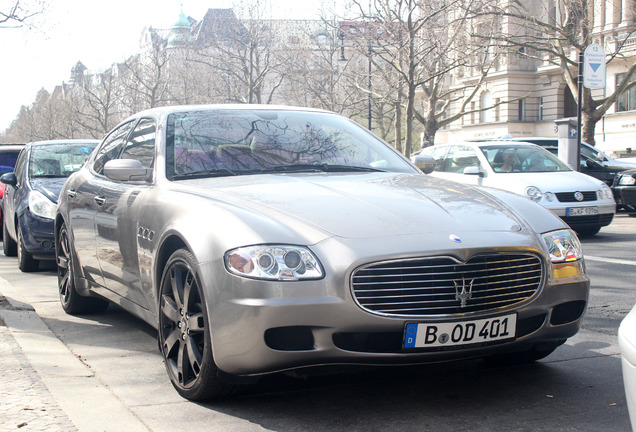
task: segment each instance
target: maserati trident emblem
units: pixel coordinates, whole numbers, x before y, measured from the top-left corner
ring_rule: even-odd
[[[582,193],[579,191],[578,191],[574,193],[574,195],[575,199],[580,202],[581,201],[583,201],[584,197],[583,193]]]
[[[470,280],[467,288],[465,279],[462,276],[461,285],[457,281],[453,281],[455,288],[455,299],[461,302],[460,306],[463,308],[466,306],[468,300],[472,298],[472,291],[474,279]]]

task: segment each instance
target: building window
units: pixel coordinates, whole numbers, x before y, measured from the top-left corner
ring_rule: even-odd
[[[542,97],[539,98],[538,116],[538,120],[542,121],[543,119],[544,121],[544,98]]]
[[[475,102],[471,102],[471,106],[470,111],[471,109],[470,118],[470,122],[471,124],[475,124],[475,112],[476,106]]]
[[[495,109],[494,107],[495,113],[495,122],[501,121],[500,120],[500,98],[496,98],[495,101]]]
[[[520,99],[518,102],[518,120],[521,121],[525,121],[525,101],[524,99]]]
[[[492,122],[492,112],[489,108],[491,107],[491,96],[490,92],[486,92],[482,94],[480,102],[480,109],[483,111],[480,111],[480,123],[485,123]]]
[[[618,97],[616,104],[616,112],[620,112],[627,111],[636,110],[636,87],[632,87],[632,88],[624,93]],[[616,74],[616,88],[624,81],[626,74]],[[636,74],[631,76],[631,82],[636,81]]]

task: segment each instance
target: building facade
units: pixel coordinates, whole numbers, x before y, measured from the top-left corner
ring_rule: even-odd
[[[577,104],[563,77],[560,67],[547,59],[545,53],[529,52],[520,44],[513,51],[500,55],[496,66],[490,73],[478,96],[471,103],[470,108],[475,111],[437,133],[436,143],[442,143],[465,140],[500,138],[507,135],[517,137],[558,137],[555,120],[577,116]],[[611,94],[622,81],[627,71],[636,61],[636,0],[591,0],[580,4],[588,3],[588,15],[593,22],[592,36],[593,42],[601,44],[608,55],[605,89],[594,90],[592,94],[596,101]],[[595,144],[604,151],[618,157],[636,152],[636,88],[632,88],[618,99],[595,126]],[[526,5],[534,9],[538,17],[548,23],[564,19],[563,0],[529,0]],[[519,22],[509,18],[500,25],[510,34],[521,34],[524,30]],[[567,54],[571,59],[577,59],[578,51],[566,46]],[[454,76],[450,80],[463,80],[471,77]],[[484,111],[477,110],[492,107]]]

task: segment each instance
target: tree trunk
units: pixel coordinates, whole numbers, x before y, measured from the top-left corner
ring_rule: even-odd
[[[404,150],[402,144],[402,110],[401,101],[398,96],[398,100],[395,104],[395,147],[399,152],[404,153]]]

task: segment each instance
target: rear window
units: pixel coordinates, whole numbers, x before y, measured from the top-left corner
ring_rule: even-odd
[[[12,150],[2,151],[0,148],[0,174],[2,174],[13,171],[16,163],[16,161],[20,151],[18,150]]]

